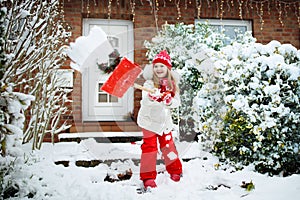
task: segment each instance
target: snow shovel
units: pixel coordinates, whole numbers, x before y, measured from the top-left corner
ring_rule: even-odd
[[[134,83],[136,79],[142,71],[142,70],[139,65],[136,64],[132,62],[125,57],[123,57],[119,64],[117,66],[112,73],[106,82],[104,83],[100,89],[114,96],[121,98],[131,86],[132,86],[138,89],[147,91],[153,93],[155,92],[152,89],[146,88],[138,84]]]

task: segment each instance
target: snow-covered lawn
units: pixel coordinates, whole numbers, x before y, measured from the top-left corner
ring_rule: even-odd
[[[28,170],[42,178],[39,190],[45,190],[49,194],[48,198],[35,196],[35,199],[94,200],[125,199],[165,199],[173,199],[228,200],[240,199],[251,200],[269,200],[298,199],[300,191],[300,175],[295,175],[288,177],[271,177],[254,172],[250,167],[238,172],[232,172],[232,169],[226,170],[215,170],[219,160],[210,154],[200,150],[199,144],[182,142],[176,144],[181,157],[185,160],[191,158],[188,162],[183,162],[184,174],[180,182],[176,183],[170,180],[168,173],[159,173],[156,181],[159,188],[153,189],[151,193],[137,194],[136,190],[141,184],[139,177],[139,167],[132,161],[140,158],[140,143],[135,144],[127,143],[98,143],[93,139],[87,139],[78,144],[74,142],[63,142],[54,144],[44,143],[41,150],[36,152],[36,156],[39,161],[33,165],[29,166]],[[128,180],[111,183],[104,180],[107,174],[114,174],[121,173],[131,168],[133,173],[132,177]],[[95,167],[84,168],[76,166],[75,162],[79,160],[92,160],[94,159],[115,161],[110,164],[100,164]],[[248,183],[252,181],[256,189],[250,191],[250,192],[241,187],[243,182]],[[56,165],[55,161],[70,161],[68,168],[61,165]],[[164,171],[164,165],[161,164],[157,166],[158,171]],[[30,151],[30,144],[23,145],[25,151]]]

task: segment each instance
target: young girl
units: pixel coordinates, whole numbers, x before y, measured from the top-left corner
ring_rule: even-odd
[[[173,71],[171,71],[171,66],[172,68],[170,57],[165,50],[155,56],[151,65],[146,66],[144,70],[143,75],[146,80],[144,84],[145,87],[156,90],[155,94],[144,91],[142,93],[141,108],[140,108],[137,121],[138,125],[142,128],[143,136],[143,143],[141,147],[142,151],[140,167],[140,178],[143,182],[145,188],[150,187],[154,188],[156,185],[155,180],[157,175],[156,168],[156,162],[158,149],[157,148],[157,141],[159,141],[159,145],[166,167],[167,172],[169,173],[172,180],[176,182],[180,181],[180,179],[182,172],[182,164],[178,157],[178,153],[174,144],[172,136],[173,123],[171,116],[170,108],[178,107],[180,103],[179,92]]]

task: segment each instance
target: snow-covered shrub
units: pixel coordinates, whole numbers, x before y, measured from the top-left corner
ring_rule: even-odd
[[[4,41],[4,27],[3,23],[5,15],[5,9],[1,8],[3,7],[1,6],[0,13],[0,79],[2,79],[4,71],[4,69],[3,65],[5,64],[5,60],[6,60],[5,54],[2,47],[3,47]],[[1,144],[4,138],[4,132],[2,129],[2,127],[5,121],[5,113],[3,110],[2,106],[4,103],[0,95],[0,107],[1,105],[0,114],[0,147],[2,146]],[[0,87],[2,88],[1,84]],[[1,5],[1,1],[0,4]]]
[[[193,117],[197,124],[196,126],[197,132],[201,133],[198,137],[200,141],[204,141],[202,144],[204,149],[211,150],[215,142],[219,137],[220,132],[223,128],[223,119],[225,115],[228,108],[225,103],[223,98],[224,94],[223,90],[226,90],[225,86],[221,79],[221,75],[218,70],[215,66],[215,62],[218,63],[223,63],[224,61],[219,58],[215,56],[219,52],[221,56],[222,54],[219,49],[206,49],[206,56],[210,58],[208,64],[204,63],[197,64],[197,69],[199,70],[203,84],[202,86],[198,91],[193,103],[193,107],[195,112]],[[254,43],[256,40],[252,37],[250,32],[243,34],[237,34],[237,38],[233,42],[237,44]],[[194,60],[198,60],[204,56],[200,53],[194,55]]]
[[[0,113],[1,117],[0,122],[0,195],[1,199],[6,199],[13,196],[17,195],[21,197],[28,196],[31,192],[26,192],[28,182],[34,179],[32,175],[25,168],[28,163],[32,161],[32,159],[28,159],[24,154],[21,148],[23,137],[23,130],[25,118],[24,114],[24,110],[26,110],[30,104],[34,99],[33,95],[28,95],[21,93],[17,92],[13,92],[11,87],[1,83],[0,94]]]
[[[40,148],[45,134],[49,134],[53,135],[67,128],[66,123],[62,123],[62,115],[68,111],[68,106],[70,89],[60,88],[56,83],[58,82],[57,71],[63,64],[66,57],[63,52],[64,48],[63,46],[70,35],[65,29],[62,15],[59,9],[59,0],[47,1],[38,1],[31,0],[27,1],[4,1],[3,6],[6,10],[4,22],[4,33],[6,37],[4,41],[4,51],[7,56],[5,70],[1,79],[1,84],[12,87],[13,91],[17,91],[23,93],[35,96],[35,100],[28,110],[25,111],[25,115],[29,117],[24,128],[24,143],[33,140],[33,148]]]
[[[14,127],[14,134],[6,135],[5,140],[6,152],[6,156],[0,156],[0,199],[29,199],[34,197],[34,199],[47,199],[50,193],[46,183],[41,177],[36,175],[32,166],[37,162],[38,157],[32,153],[29,155],[30,149],[27,149],[25,153],[22,147],[23,134],[22,127],[14,126],[12,125],[10,128]],[[20,106],[20,104],[15,101],[13,106]],[[20,124],[22,124],[22,120],[19,119]],[[20,95],[24,98],[26,96]]]
[[[225,36],[226,35],[218,33],[207,24],[203,24],[199,23],[195,25],[186,25],[181,23],[179,24],[166,24],[156,37],[153,38],[152,41],[145,41],[145,46],[148,50],[146,57],[151,61],[155,55],[165,48],[168,51],[172,59],[172,68],[179,72],[181,76],[181,80],[179,84],[182,104],[179,110],[179,119],[180,139],[185,140],[193,140],[196,134],[194,124],[195,122],[193,116],[194,111],[192,106],[194,97],[195,97],[202,84],[202,77],[197,67],[202,60],[193,59],[195,54],[200,52],[204,52],[209,49],[213,49],[217,50],[224,46]],[[177,112],[173,115],[177,116]]]
[[[4,67],[3,66],[5,62],[6,58],[5,59],[5,54],[3,49],[4,41],[4,31],[5,27],[4,24],[4,20],[6,12],[6,9],[1,6],[0,11],[0,79],[2,79],[4,71]],[[1,1],[0,3],[1,5]]]
[[[213,138],[213,142],[209,143],[217,155],[232,162],[238,166],[238,164],[247,165],[251,163],[255,165],[256,170],[263,173],[276,174],[284,171],[285,175],[292,173],[299,173],[300,165],[300,136],[299,132],[300,128],[300,107],[299,103],[300,93],[300,51],[289,44],[281,44],[277,41],[273,41],[266,45],[254,42],[254,40],[246,36],[244,40],[232,44],[220,49],[220,51],[215,53],[215,68],[218,73],[214,77],[219,83],[215,84],[210,80],[204,83],[195,100],[195,105],[198,112],[196,117],[199,122],[198,127],[203,134],[201,135],[203,142]]]
[[[13,197],[17,199],[25,199],[34,197],[37,199],[45,199],[47,195],[44,190],[38,188],[45,186],[44,182],[32,172],[29,171],[30,167],[35,161],[33,155],[26,155],[21,147],[24,140],[24,131],[27,142],[34,137],[33,148],[39,148],[43,139],[44,134],[48,132],[54,134],[66,127],[63,125],[57,124],[62,113],[68,109],[65,104],[68,100],[67,96],[69,90],[61,89],[55,86],[58,80],[56,71],[62,64],[64,60],[62,44],[68,36],[67,32],[63,28],[58,9],[58,1],[38,1],[30,0],[28,1],[0,1],[1,7],[1,37],[0,41],[1,45],[0,58],[1,63],[0,74],[0,154],[0,199],[7,199]],[[24,125],[27,116],[30,116],[29,124]]]

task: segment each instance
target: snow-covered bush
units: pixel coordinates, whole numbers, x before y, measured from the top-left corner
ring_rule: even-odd
[[[4,29],[5,29],[4,25],[4,21],[6,10],[7,9],[2,8],[2,7],[1,5],[0,12],[0,79],[2,79],[4,71],[4,67],[3,66],[5,62],[6,58],[5,59],[5,54],[3,49],[4,41]]]
[[[23,129],[25,117],[23,111],[29,106],[31,101],[33,100],[33,96],[27,95],[21,93],[13,92],[10,87],[1,87],[1,114],[3,117],[1,120],[0,128],[1,132],[1,141],[0,148],[1,146],[0,167],[0,197],[5,199],[14,195],[20,190],[20,185],[15,182],[21,181],[17,177],[23,171],[21,166],[25,165],[25,159],[21,148],[23,136]],[[29,174],[28,178],[31,176]],[[26,176],[25,174],[22,175]]]
[[[68,96],[70,89],[60,88],[58,84],[57,70],[61,67],[66,57],[63,53],[64,49],[64,45],[70,34],[65,30],[62,15],[59,9],[59,0],[45,1],[38,1],[31,0],[27,1],[4,1],[2,7],[6,9],[4,32],[5,37],[3,49],[7,57],[5,68],[1,82],[2,86],[7,86],[11,87],[13,91],[17,91],[25,94],[29,94],[35,96],[35,101],[25,113],[26,116],[31,117],[26,122],[24,129],[24,143],[33,140],[33,149],[40,148],[45,134],[49,134],[53,135],[67,128],[66,123],[62,123],[62,115],[68,111],[67,105],[69,101]]]
[[[300,165],[300,136],[299,132],[300,128],[300,107],[299,103],[300,93],[300,51],[289,44],[281,44],[277,41],[273,41],[266,45],[255,43],[254,39],[246,35],[242,41],[236,42],[221,49],[212,56],[215,60],[215,72],[214,79],[209,79],[204,83],[195,100],[195,108],[198,112],[195,118],[199,121],[198,128],[202,134],[201,139],[205,144],[213,139],[209,146],[214,148],[215,153],[224,159],[226,159],[233,163],[238,167],[239,164],[248,165],[252,163],[259,172],[273,174],[277,174],[284,171],[285,175],[292,173],[299,173]]]
[[[0,199],[29,199],[34,197],[34,199],[47,199],[47,196],[51,196],[50,189],[51,188],[47,188],[47,184],[41,177],[37,175],[32,166],[37,162],[39,158],[33,153],[27,153],[31,150],[26,148],[26,154],[22,146],[23,135],[22,126],[22,118],[16,119],[14,121],[10,126],[10,130],[14,132],[14,134],[5,135],[5,156],[0,156]],[[25,106],[14,100],[10,105],[10,107],[20,108]],[[28,100],[26,97],[27,95],[15,94],[24,100],[22,102],[30,101],[30,95]],[[15,114],[19,115],[17,111]]]
[[[5,14],[5,9],[1,8],[3,7],[1,6],[0,13],[0,79],[2,79],[4,72],[4,67],[5,61],[6,59],[5,54],[3,50],[4,38],[4,25],[3,25]],[[5,120],[5,114],[2,108],[2,104],[3,106],[1,95],[0,97],[0,107],[1,105],[0,114],[0,145],[4,138],[4,134],[2,130],[2,125],[4,124]],[[1,3],[0,1],[0,5],[3,5]],[[0,87],[2,88],[1,84]]]
[[[24,110],[26,110],[30,104],[34,99],[33,95],[28,95],[21,93],[17,92],[13,92],[12,87],[4,84],[5,83],[1,82],[0,93],[0,198],[5,199],[14,196],[18,193],[19,196],[28,196],[31,192],[26,192],[27,188],[28,181],[34,179],[32,175],[24,167],[33,159],[27,159],[23,153],[21,148],[23,137],[23,130],[25,118],[24,114]],[[5,56],[4,52],[2,57],[1,55],[1,63],[5,66]]]
[[[181,75],[181,80],[179,84],[182,104],[179,110],[179,122],[180,140],[193,140],[197,132],[194,131],[194,124],[195,124],[193,116],[194,111],[192,106],[194,97],[195,97],[202,84],[202,80],[201,75],[197,67],[204,60],[198,60],[194,55],[202,52],[202,58],[205,57],[204,53],[206,50],[213,49],[217,50],[224,46],[225,36],[226,35],[218,33],[207,24],[203,24],[199,23],[195,25],[186,25],[181,23],[179,24],[166,24],[156,37],[153,38],[152,41],[145,41],[145,46],[148,50],[146,57],[151,61],[155,55],[165,48],[168,51],[172,59],[172,68],[179,72]],[[174,117],[175,119],[177,116],[177,111],[175,111]],[[193,63],[189,61],[193,59]]]
[[[69,35],[64,29],[60,20],[59,6],[57,0],[47,1],[38,1],[30,0],[28,1],[0,1],[1,7],[1,37],[0,41],[1,45],[0,58],[1,63],[0,74],[0,154],[0,199],[7,199],[13,197],[20,199],[31,198],[34,196],[38,199],[45,199],[47,195],[44,190],[39,189],[45,185],[42,180],[33,173],[28,170],[35,161],[32,155],[27,155],[23,152],[22,143],[27,142],[33,139],[33,149],[40,148],[43,140],[43,136],[47,133],[55,134],[67,127],[58,123],[62,114],[67,111],[68,93],[71,91],[57,87],[58,80],[56,71],[63,63],[65,56],[61,54],[63,50],[62,46]],[[27,122],[26,117],[30,117],[29,123],[24,123]]]

